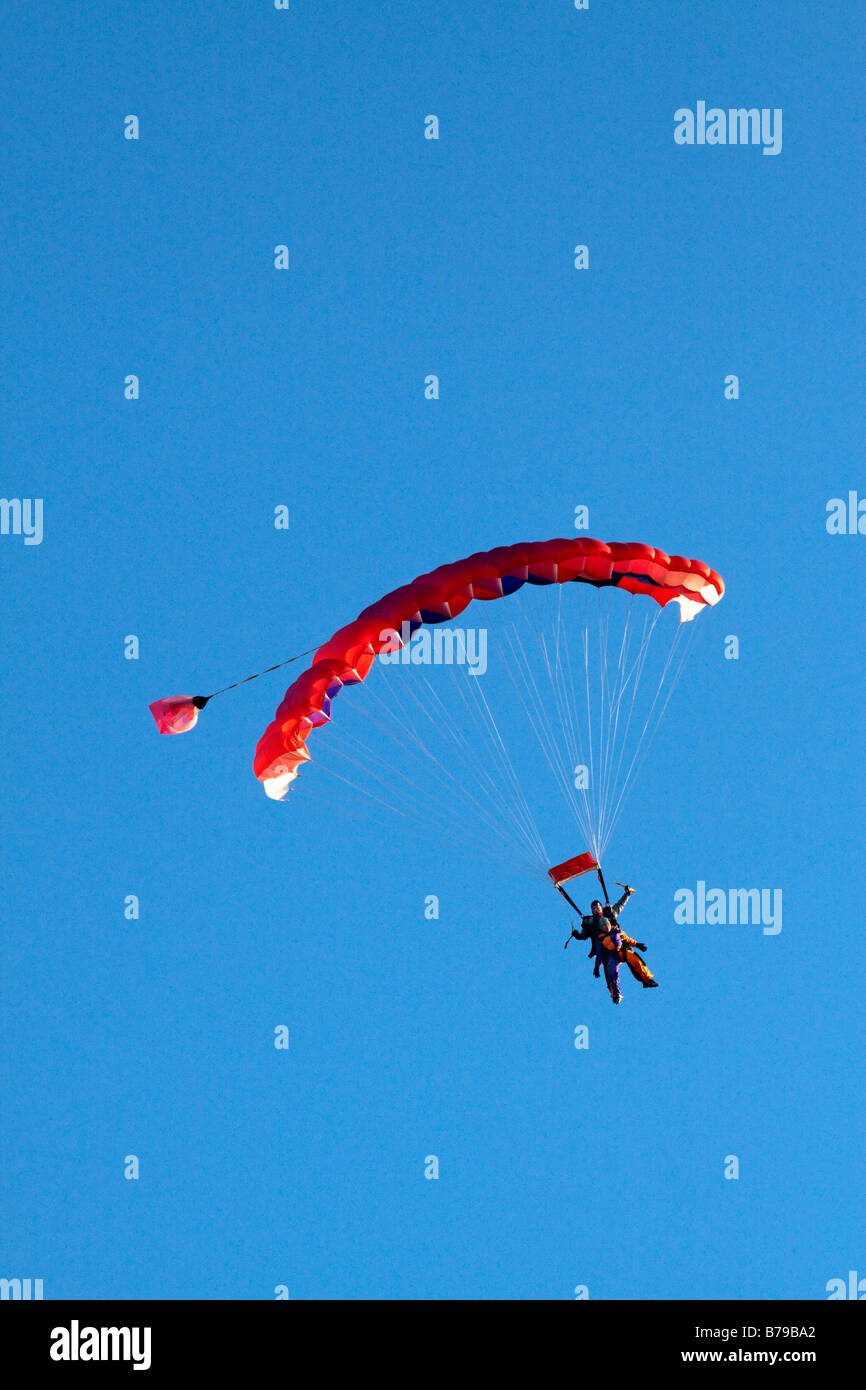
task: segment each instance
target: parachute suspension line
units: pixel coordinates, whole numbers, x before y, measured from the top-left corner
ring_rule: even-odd
[[[576,820],[586,837],[591,839],[591,822],[586,804],[585,790],[581,789],[581,799],[577,798],[573,771],[564,763],[561,745],[547,715],[546,703],[539,699],[540,715],[547,729],[551,747],[559,765],[558,780],[569,802]],[[568,725],[574,726],[573,718],[567,712],[570,708],[567,693],[560,688],[561,684],[551,665],[543,633],[538,639],[550,683],[566,743],[568,738]],[[577,750],[579,739],[575,733],[573,753]],[[583,763],[582,754],[577,751],[577,761]]]
[[[437,726],[426,706],[422,706],[423,711],[429,720],[439,732],[447,731],[450,736],[465,767],[473,765],[474,775],[484,786],[487,794],[498,804],[500,814],[507,819],[514,819],[513,809],[501,789],[490,775],[476,751],[472,747],[460,725],[444,705],[439,694],[434,688],[428,677],[424,674],[423,679],[431,696],[441,713],[441,724]],[[523,826],[518,821],[516,828],[519,835],[525,839]]]
[[[367,754],[367,762],[355,764],[364,769],[366,775],[388,786],[392,796],[397,789],[394,785],[374,771],[372,765],[378,763],[388,769],[397,779],[407,782],[419,795],[424,795],[423,789],[402,769],[390,762],[339,723],[332,726],[334,733],[329,745],[334,747],[334,751],[349,761],[354,762],[341,746],[343,741],[355,744]],[[363,710],[364,715],[373,724],[388,735],[399,748],[406,750],[409,746],[396,735],[393,728],[394,720],[384,723],[368,710]],[[374,699],[376,693],[370,692]]]
[[[612,768],[616,746],[615,740],[610,762],[606,768],[606,784],[604,788],[599,820],[599,843],[600,853],[604,852],[613,829],[608,810],[614,798],[620,799],[619,784],[618,780],[628,743],[632,720],[643,671],[656,627],[663,611],[660,607],[651,621],[645,617],[638,651],[628,674],[624,679],[618,694],[615,722],[618,736],[619,713],[629,682],[633,686],[628,716],[619,746],[615,769]],[[623,795],[628,785],[629,778],[628,773],[622,788]]]
[[[597,832],[597,819],[593,809],[595,782],[592,719],[592,702],[589,677],[590,670],[589,649],[589,637],[588,628],[583,631],[583,643],[585,674],[586,708],[587,714],[589,757],[589,788],[586,794],[590,817],[593,826],[591,844],[595,859],[600,862],[600,849]]]
[[[455,793],[470,805],[476,815],[496,835],[507,834],[520,856],[526,856],[526,847],[520,824],[510,830],[506,822],[505,827],[492,816],[489,806],[484,806],[441,760],[424,739],[420,737],[406,720],[405,712],[400,708],[400,716],[396,721],[405,731],[414,747],[433,763],[438,772],[440,781],[445,789],[450,804]],[[428,721],[432,723],[437,732],[447,731],[454,735],[454,722],[452,717],[447,716],[442,726],[437,726],[428,709],[409,685],[406,692]],[[396,684],[393,680],[385,683],[392,705],[399,706]],[[510,809],[506,801],[502,797],[502,811],[507,823]],[[495,795],[498,790],[491,782],[491,789]]]
[[[578,704],[575,693],[573,673],[571,666],[569,643],[562,638],[562,604],[563,586],[558,586],[556,671],[547,670],[553,684],[566,741],[571,736],[570,756],[571,766],[567,774],[567,787],[577,806],[576,790],[580,790],[581,821],[587,828],[587,842],[592,843],[592,816],[586,787],[576,788],[574,778],[578,767],[586,766],[586,759],[583,755],[580,722],[577,716]],[[575,597],[580,597],[581,601],[588,597],[577,591]],[[562,662],[563,650],[567,659],[564,667]]]
[[[533,664],[529,662],[519,634],[515,628],[509,641],[514,659],[514,666],[508,668],[512,683],[519,696],[556,782],[566,792],[566,802],[571,794],[571,809],[579,826],[585,831],[585,821],[572,791],[572,783],[563,764],[561,749],[551,726],[546,702],[542,700],[535,678]],[[514,679],[513,669],[519,670],[526,692],[521,691]],[[533,711],[528,705],[534,701]]]
[[[575,671],[575,664],[572,660],[571,644],[566,640],[563,645],[568,685],[565,694],[566,701],[574,712],[574,717],[578,730],[581,726],[579,712],[582,702],[578,697],[578,686]],[[593,822],[592,807],[590,798],[591,786],[579,788],[587,827],[587,843],[595,851],[597,838]],[[590,709],[587,701],[587,738],[589,750],[588,756],[584,755],[582,738],[578,737],[578,752],[577,763],[586,768],[592,761]],[[582,599],[587,607],[590,596],[581,594]],[[585,624],[582,636],[586,641],[587,633]]]
[[[656,687],[643,696],[649,654],[664,610],[645,611],[641,621],[630,602],[622,608],[623,624],[614,623],[615,609],[607,609],[600,591],[588,598],[578,636],[583,651],[582,698],[577,697],[578,682],[571,656],[563,586],[556,585],[555,600],[548,600],[546,632],[543,616],[540,624],[537,604],[544,599],[535,593],[532,617],[518,598],[513,611],[526,621],[541,658],[530,659],[518,623],[508,624],[504,634],[510,658],[505,669],[565,803],[597,859],[602,860],[629,787],[639,771],[652,739],[673,692],[673,684],[664,690],[681,647],[679,625]],[[588,767],[588,786],[574,785],[577,767]],[[635,747],[633,735],[638,714],[649,706]],[[543,697],[539,684],[541,669],[552,690]],[[585,740],[580,706],[586,707]],[[685,661],[685,652],[676,668],[678,679]],[[589,630],[597,624],[597,636]]]
[[[549,861],[542,838],[529,806],[495,718],[480,683],[480,678],[466,676],[474,682],[473,690],[478,706],[482,704],[492,731],[501,752],[501,760],[513,788],[521,814],[529,835],[530,842],[534,844],[541,865],[546,867]]]
[[[336,737],[332,738],[328,750],[361,772],[365,782],[371,778],[383,786],[388,798],[377,796],[365,786],[352,781],[327,764],[323,759],[320,765],[331,774],[368,798],[402,816],[410,816],[424,824],[426,818],[417,811],[419,798],[422,800],[430,795],[401,769],[388,761],[345,728],[340,727]],[[369,719],[391,737],[398,747],[407,748],[393,733],[393,728],[383,724],[372,715],[366,712]],[[398,800],[401,790],[407,797],[412,795],[399,786],[400,782],[406,782],[417,794],[411,801],[408,808]],[[355,743],[366,756],[362,761],[354,758],[341,746],[343,742]],[[392,772],[396,781],[385,779],[374,770],[377,761]]]
[[[556,766],[556,747],[544,739],[544,712],[540,700],[536,699],[535,709],[530,708],[532,696],[526,674],[528,667],[517,632],[506,632],[506,638],[510,648],[512,660],[507,666],[509,679],[523,707],[529,725],[535,734],[555,781],[559,784],[561,776],[561,767]],[[518,684],[515,678],[515,670],[519,670],[525,689]]]
[[[645,621],[640,644],[628,678],[632,686],[632,696],[610,787],[608,792],[599,836],[603,853],[611,836],[613,822],[610,807],[622,801],[631,782],[633,760],[622,777],[623,764],[628,755],[632,731],[633,717],[638,707],[644,671],[653,640],[656,626],[662,612],[660,608],[651,622]]]
[[[611,725],[609,744],[609,757],[606,758],[605,773],[601,791],[601,823],[604,824],[606,813],[609,803],[611,774],[617,747],[617,738],[619,730],[619,717],[626,686],[626,676],[627,656],[631,635],[631,624],[633,605],[629,604],[627,612],[617,666],[616,703]]]
[[[599,646],[598,674],[600,698],[598,761],[599,774],[597,787],[593,789],[596,811],[596,831],[600,838],[604,779],[608,767],[606,752],[610,724],[611,702],[608,663],[608,626],[604,608],[602,604],[601,589],[596,589],[596,598],[598,613],[597,625]],[[601,860],[601,847],[599,843],[596,859]]]
[[[567,673],[562,662],[563,643],[562,616],[563,585],[558,585],[558,593],[556,639],[556,670],[552,677],[555,688],[566,740],[570,742],[568,749],[571,765],[569,779],[569,791],[576,805],[574,778],[578,766],[583,764],[579,726],[575,716],[576,706],[570,663]],[[568,645],[566,641],[565,653],[568,657]]]
[[[621,699],[624,698],[629,682],[632,687],[631,698],[628,715],[621,739],[615,767],[612,772],[610,790],[608,794],[608,804],[618,793],[620,771],[629,741],[629,736],[644,664],[651,644],[654,631],[662,610],[658,609],[651,624],[647,614],[644,618],[639,648],[630,670],[624,681]],[[609,837],[609,829],[604,831],[604,845]],[[618,708],[617,723],[619,715]]]
[[[333,775],[364,795],[400,815],[409,816],[423,824],[429,824],[431,818],[440,822],[438,828],[447,833],[450,827],[448,818],[430,799],[430,794],[397,769],[392,769],[419,792],[410,809],[405,809],[394,802],[395,786],[386,783],[388,800],[375,796],[322,762],[322,766]],[[503,828],[490,818],[484,807],[473,798],[447,771],[429,750],[398,720],[412,743],[421,749],[455,784],[457,791],[473,802],[479,815],[499,837]],[[367,710],[361,709],[364,716],[392,738],[399,747],[406,749],[408,745],[398,738],[394,731],[394,717],[390,714],[387,722],[383,723]],[[362,764],[357,762],[340,749],[339,754],[361,769],[365,778],[371,775],[369,759],[382,761],[379,754],[369,750],[370,758]],[[477,836],[481,848],[495,857],[513,863],[514,855],[507,855],[500,851],[491,851],[488,845],[481,837]],[[537,868],[536,862],[527,858],[524,846],[518,841],[514,841],[517,855],[534,872]],[[367,747],[358,739],[340,726],[340,736],[358,743],[363,748]],[[423,813],[418,810],[419,797],[422,802],[426,799],[429,804]],[[367,685],[367,694],[374,694]],[[379,704],[385,703],[376,697]],[[448,787],[449,795],[453,789]]]
[[[511,830],[491,815],[489,806],[485,807],[451,771],[439,759],[425,740],[420,737],[406,718],[405,711],[400,707],[398,718],[392,714],[387,724],[379,726],[393,736],[392,720],[402,729],[412,745],[436,766],[451,801],[455,793],[469,803],[476,814],[496,836],[507,834],[512,841],[519,856],[526,859],[528,845],[531,856],[530,864],[533,870],[538,867],[538,857],[535,845],[529,840],[521,823],[515,818],[513,809],[485,772],[484,776],[489,784],[489,791],[500,799],[502,816],[513,825]],[[407,694],[440,735],[446,731],[460,747],[455,731],[455,722],[452,716],[445,714],[441,725],[436,724],[428,708],[407,683]],[[384,682],[392,706],[398,706],[396,681]],[[422,676],[435,699],[439,700],[426,677]],[[372,696],[376,693],[368,685],[367,690]],[[383,699],[376,697],[379,704],[386,704]],[[361,711],[369,717],[367,710]]]
[[[498,804],[500,813],[506,817],[510,817],[511,809],[507,800],[483,764],[477,753],[471,746],[462,728],[445,707],[438,692],[434,688],[428,677],[424,674],[423,679],[433,700],[440,711],[441,724],[438,728],[440,732],[447,731],[451,738],[465,767],[473,765],[474,774],[486,789],[487,794]],[[428,710],[424,708],[425,716],[436,726]]]
[[[545,635],[539,632],[537,620],[529,627],[540,649],[545,668],[552,686],[553,701],[542,699],[535,674],[538,663],[529,661],[520,636],[515,627],[511,646],[515,657],[514,668],[519,671],[526,691],[526,696],[511,679],[520,696],[528,717],[556,782],[565,797],[566,803],[589,844],[593,841],[593,828],[585,790],[574,788],[573,773],[565,766],[562,744],[572,738],[572,755],[576,750],[578,762],[585,763],[579,748],[580,741],[575,726],[574,713],[578,707],[578,701],[568,698],[568,689],[563,682],[561,664],[558,672],[553,669]],[[557,737],[549,714],[552,704],[556,705],[563,736]],[[534,711],[529,710],[526,697],[534,703]],[[524,617],[529,621],[529,614],[520,609]],[[543,597],[538,594],[535,598],[536,605]],[[580,801],[575,794],[576,790],[580,790]],[[564,649],[568,654],[567,642]]]
[[[321,767],[328,775],[335,778],[370,800],[388,809],[398,815],[423,820],[418,814],[410,810],[403,810],[392,803],[384,800],[368,789],[346,777],[323,762]],[[367,769],[361,764],[356,764],[365,774]]]
[[[600,752],[598,799],[598,816],[596,816],[596,837],[598,837],[598,853],[595,857],[600,859],[607,843],[607,808],[612,790],[612,779],[615,767],[619,768],[619,756],[614,757],[616,753],[616,742],[613,742],[611,755],[603,760]],[[639,659],[644,648],[643,641],[637,662],[631,663],[631,670],[617,679],[616,704],[616,711],[610,720],[610,726],[615,726],[619,740],[619,711],[625,688],[630,677],[634,677],[634,685],[631,696],[637,696],[638,679],[641,666]],[[627,742],[628,725],[623,732],[623,740],[620,747],[620,754]],[[646,627],[643,635],[646,640]],[[616,788],[616,777],[613,780]]]
[[[539,640],[562,728],[562,740],[578,764],[589,767],[589,788],[577,788],[582,805],[582,814],[574,803],[573,778],[560,767],[560,782],[573,803],[572,808],[596,858],[601,859],[612,832],[611,806],[621,801],[619,775],[623,763],[645,663],[662,610],[658,608],[652,621],[645,615],[639,637],[634,636],[633,608],[625,608],[622,635],[612,638],[610,617],[600,606],[603,598],[598,590],[594,602],[600,608],[596,615],[599,632],[597,663],[593,661],[587,612],[582,632],[584,701],[578,700],[570,643],[562,637],[562,591],[559,587],[555,627],[556,641],[554,660],[543,637]],[[583,755],[578,712],[585,701],[588,758]],[[598,692],[598,714],[593,724],[594,686]],[[557,756],[562,751],[554,744]]]
[[[616,694],[615,706],[609,726],[608,752],[605,757],[604,774],[600,791],[599,832],[600,842],[605,840],[604,829],[612,792],[614,768],[618,765],[616,758],[618,748],[619,720],[622,703],[629,677],[626,673],[630,638],[631,607],[630,607],[624,632],[617,669]]]
[[[694,641],[694,632],[693,627],[683,640],[682,633],[682,625],[679,625],[653,699],[653,703],[635,750],[634,756],[621,793],[611,819],[610,829],[611,833],[621,810],[625,793],[631,781],[636,777],[642,766],[678,682]],[[668,671],[678,647],[681,649],[680,659],[668,688],[665,699],[648,734],[647,733],[656,703],[664,685]]]
[[[337,737],[331,741],[337,754],[365,771],[368,776],[394,791],[394,785],[374,769],[377,763],[385,768],[396,778],[409,784],[416,793],[423,794],[422,788],[403,770],[377,753],[355,734],[341,726]],[[367,757],[367,762],[358,762],[339,745],[343,742],[356,745]],[[374,716],[370,716],[374,723],[378,723]],[[399,746],[399,740],[395,739]]]
[[[618,719],[623,690],[625,658],[630,632],[632,605],[628,604],[617,661],[615,677],[612,681],[608,676],[610,698],[607,713],[607,729],[600,761],[602,770],[598,801],[598,834],[601,841],[608,802],[610,779],[618,729]],[[608,670],[607,661],[608,643],[605,637],[605,670]]]
[[[551,727],[550,722],[546,720],[553,749],[559,765],[559,770],[557,778],[578,824],[586,835],[589,827],[584,795],[578,800],[574,778],[577,764],[582,763],[583,759],[578,747],[578,736],[574,730],[570,704],[562,688],[561,671],[557,671],[551,662],[545,638],[542,634],[540,643],[546,671],[550,680],[566,752],[571,767],[566,764],[559,744]],[[559,664],[559,655],[557,651],[555,663]]]
[[[622,785],[618,799],[611,814],[607,835],[612,833],[621,810],[626,792],[643,763],[688,656],[694,637],[691,630],[684,641],[682,635],[682,623],[677,629],[654,693],[653,698]],[[679,648],[681,653],[675,676],[669,687],[664,703],[654,719],[654,714],[670,668]]]
[[[411,687],[407,687],[407,692],[439,736],[447,734],[453,742],[464,767],[474,763],[474,776],[485,785],[487,795],[499,804],[499,812],[506,822],[511,822],[515,843],[522,844],[522,853],[529,853],[535,866],[539,858],[538,848],[525,821],[516,813],[514,807],[487,771],[478,754],[468,741],[459,723],[446,709],[427,675],[419,673],[429,693],[441,712],[441,720],[437,725],[427,704],[421,700]],[[453,773],[447,772],[458,792],[475,806],[477,813],[488,823],[496,835],[502,832],[502,825],[491,817],[490,807],[482,805]],[[419,744],[430,758],[434,756],[428,746],[419,740]],[[458,683],[457,689],[466,706],[466,697]],[[477,726],[477,722],[467,704],[467,712]],[[452,680],[457,678],[452,671]]]
[[[324,763],[318,764],[327,775],[336,779],[364,797],[389,811],[406,819],[410,819],[429,829],[429,817],[413,808],[401,809],[394,804],[372,794],[362,785],[344,776]],[[470,827],[467,831],[467,838],[472,838],[480,851],[492,859],[514,866],[514,855],[506,853],[502,848],[494,848]],[[381,818],[372,816],[350,806],[344,806],[341,813],[381,826]],[[523,859],[523,863],[534,874],[538,868],[535,862]],[[443,821],[439,828],[445,832],[449,828],[447,822]],[[363,770],[366,776],[366,766]]]
[[[532,816],[512,769],[509,769],[522,805],[515,807],[484,766],[477,752],[472,747],[459,723],[446,709],[427,675],[423,673],[422,678],[429,692],[441,711],[442,724],[436,725],[426,705],[413,696],[439,733],[447,732],[453,740],[463,766],[473,765],[474,774],[484,785],[499,807],[500,814],[511,823],[514,832],[523,846],[523,852],[529,854],[534,866],[547,865],[543,846]],[[490,738],[489,730],[483,729],[467,698],[456,669],[451,668],[450,675],[469,717],[476,728]],[[464,795],[468,795],[481,813],[485,814],[495,833],[501,833],[501,826],[495,819],[490,821],[489,807],[482,809],[481,804],[465,790],[455,777],[455,783]],[[507,756],[502,742],[502,754],[492,739],[490,745],[494,758],[498,758],[503,769],[508,772]],[[467,675],[464,680],[478,679]]]
[[[510,781],[516,790],[518,803],[516,807],[503,790],[489,775],[455,720],[447,714],[440,700],[438,701],[448,728],[454,737],[460,755],[476,765],[476,775],[480,772],[499,805],[501,814],[511,823],[524,845],[524,853],[529,852],[535,867],[546,866],[546,860],[540,836],[519,784],[507,757],[501,737],[498,745],[491,727],[496,728],[491,714],[486,728],[480,708],[472,708],[456,670],[451,670],[451,679],[466,711],[467,718],[486,740],[493,757],[499,763],[501,780],[506,786]],[[425,675],[424,680],[433,694],[432,685]]]

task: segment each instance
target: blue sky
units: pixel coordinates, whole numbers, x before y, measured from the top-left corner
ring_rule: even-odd
[[[46,1297],[267,1299],[284,1283],[294,1298],[570,1298],[579,1284],[599,1298],[821,1298],[827,1280],[864,1267],[860,903],[862,892],[863,537],[826,534],[826,501],[861,486],[863,311],[856,55],[861,7],[763,4],[605,5],[462,3],[178,6],[33,4],[4,20],[3,495],[45,499],[43,544],[2,535],[4,1185],[0,1275],[44,1278]],[[701,619],[694,653],[607,854],[608,875],[640,885],[629,918],[663,984],[613,1009],[578,948],[562,953],[569,918],[548,886],[480,857],[462,836],[361,816],[312,760],[284,806],[268,802],[251,773],[252,753],[286,686],[280,672],[212,704],[191,736],[160,740],[146,708],[159,695],[206,692],[323,640],[381,594],[441,563],[500,544],[570,534],[577,504],[590,507],[590,534],[703,558],[726,578],[724,604]],[[783,151],[676,146],[673,111],[696,103],[783,108]],[[676,926],[674,892],[698,883],[783,890],[784,928]],[[590,246],[590,270],[572,268],[575,244]],[[141,400],[123,399],[127,373],[141,377]],[[141,140],[122,139],[127,114],[140,116]],[[739,375],[740,400],[723,399],[725,374]],[[140,1180],[123,1179],[124,1155],[139,1156]],[[125,895],[140,896],[140,920],[124,920]],[[440,897],[440,920],[424,921],[425,895]],[[290,507],[289,531],[273,529],[275,505]],[[272,268],[279,243],[290,246],[290,271]],[[441,377],[440,400],[423,399],[429,372]],[[740,1180],[722,1179],[727,1154],[739,1156]],[[290,1028],[289,1052],[272,1047],[277,1025]],[[441,120],[439,141],[422,138],[429,113]],[[727,635],[740,638],[740,660],[723,660]],[[426,1155],[439,1156],[439,1181],[424,1180]],[[123,659],[127,634],[140,638],[140,659]]]

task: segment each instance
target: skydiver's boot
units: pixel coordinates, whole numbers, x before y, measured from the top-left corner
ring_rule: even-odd
[[[655,978],[651,978],[642,982],[644,988],[654,988],[659,986],[659,982]]]

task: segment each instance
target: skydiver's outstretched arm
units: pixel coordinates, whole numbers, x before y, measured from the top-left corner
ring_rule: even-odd
[[[612,905],[611,910],[614,915],[618,917],[620,913],[632,895],[634,890],[628,887],[618,901]]]

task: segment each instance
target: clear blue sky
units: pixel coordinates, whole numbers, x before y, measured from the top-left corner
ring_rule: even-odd
[[[43,544],[3,535],[3,1094],[0,1276],[43,1277],[46,1297],[269,1298],[280,1283],[296,1298],[568,1298],[583,1283],[594,1298],[821,1297],[828,1278],[865,1268],[862,1135],[863,603],[866,538],[826,535],[825,502],[866,484],[861,461],[863,336],[860,4],[709,2],[672,6],[502,2],[222,4],[42,4],[7,12],[1,42],[5,344],[2,350],[3,496],[45,498]],[[613,1009],[578,949],[562,952],[568,916],[551,890],[412,824],[360,820],[311,763],[309,797],[273,805],[251,775],[252,752],[286,685],[281,672],[213,704],[187,738],[159,739],[146,705],[158,696],[206,691],[320,641],[382,593],[438,564],[496,544],[570,534],[575,504],[590,506],[590,533],[705,558],[727,581],[608,853],[609,874],[640,885],[630,918],[664,984]],[[697,103],[783,108],[783,152],[674,145],[673,111]],[[674,891],[698,883],[783,889],[784,928],[675,926]],[[572,269],[575,244],[590,245],[590,271]],[[272,268],[277,243],[291,247],[290,272]],[[141,376],[141,400],[123,400],[127,373]],[[428,372],[441,377],[441,400],[422,398]],[[139,1156],[140,1181],[123,1180],[124,1155]],[[728,372],[740,376],[740,401],[722,399]],[[138,143],[121,138],[128,113],[142,122]],[[725,1155],[740,1157],[740,1180],[723,1181]],[[727,634],[740,637],[740,661],[722,659]],[[291,508],[289,532],[272,528],[278,503]],[[124,920],[125,895],[140,896],[140,920]],[[438,143],[422,139],[429,113],[442,122]],[[139,636],[140,660],[123,659],[125,635]],[[291,1032],[288,1054],[271,1045],[277,1024]],[[429,893],[441,899],[440,921],[423,920]],[[440,1180],[424,1180],[425,1155],[439,1156]],[[589,1051],[571,1045],[577,1025],[589,1025]]]

